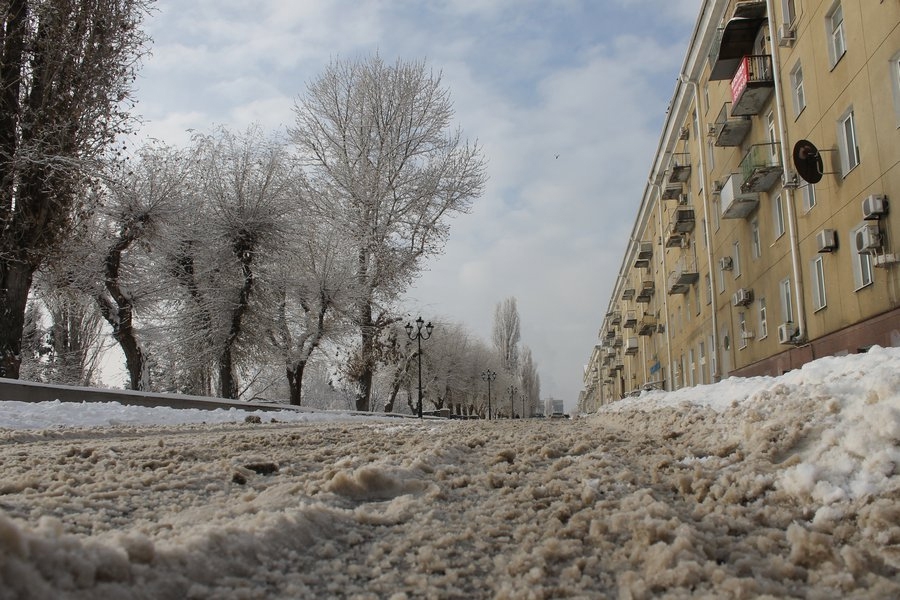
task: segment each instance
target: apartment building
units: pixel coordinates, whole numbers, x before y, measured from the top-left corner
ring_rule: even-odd
[[[896,0],[706,0],[702,4],[632,231],[594,349],[585,368],[579,409],[588,411],[646,387],[674,389],[714,382],[729,376],[778,375],[821,356],[860,352],[873,345],[900,346],[900,3]]]

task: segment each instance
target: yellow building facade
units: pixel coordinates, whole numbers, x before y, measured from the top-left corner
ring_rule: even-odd
[[[589,411],[646,387],[673,389],[715,382],[729,376],[778,375],[821,356],[860,352],[873,345],[900,346],[900,3],[896,0],[705,0],[698,17],[631,234],[595,346],[585,368],[580,410]]]

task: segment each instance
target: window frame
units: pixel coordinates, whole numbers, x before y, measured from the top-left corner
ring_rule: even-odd
[[[874,282],[874,267],[872,259],[872,255],[865,253],[860,253],[855,250],[855,240],[857,232],[866,224],[860,224],[850,231],[852,271],[854,278],[854,293],[871,286]]]
[[[732,267],[733,279],[738,279],[741,275],[740,245],[740,240],[733,241]]]
[[[855,112],[852,106],[844,112],[838,120],[838,128],[839,152],[841,163],[842,177],[846,178],[861,162],[861,157],[858,143],[859,139],[855,123]]]
[[[810,262],[812,284],[813,307],[815,313],[827,307],[827,300],[825,282],[824,259],[822,256],[816,256]]]
[[[784,215],[783,198],[782,193],[780,192],[773,197],[773,230],[775,234],[774,239],[777,240],[784,236],[786,231],[786,224]]]
[[[804,212],[807,213],[813,209],[816,205],[816,198],[815,187],[813,183],[808,183],[800,188],[802,189],[801,196],[802,194]]]
[[[790,73],[791,88],[795,117],[799,117],[807,105],[804,85],[802,65],[799,59]]]
[[[766,297],[761,297],[757,300],[758,308],[758,322],[760,334],[758,339],[764,339],[768,337],[767,308]]]
[[[754,217],[751,221],[751,255],[753,259],[757,259],[761,258],[761,246],[759,220],[758,217]]]
[[[779,292],[781,303],[783,322],[788,322],[793,323],[793,308],[792,287],[790,277],[782,279],[779,283]]]
[[[846,36],[844,28],[844,20],[843,9],[841,0],[836,0],[828,11],[825,16],[825,24],[830,62],[832,70],[847,52]],[[839,17],[839,21],[835,22],[835,17]]]

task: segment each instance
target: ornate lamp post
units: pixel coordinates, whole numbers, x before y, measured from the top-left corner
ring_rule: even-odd
[[[518,387],[511,385],[508,390],[510,397],[510,404],[511,408],[510,419],[514,419],[514,401],[515,395],[518,391]]]
[[[423,398],[422,375],[422,351],[421,347],[422,341],[430,338],[434,327],[430,321],[424,325],[425,329],[425,333],[422,332],[424,321],[420,315],[416,320],[415,334],[413,333],[414,329],[413,324],[408,322],[405,328],[408,335],[409,339],[417,341],[418,347],[418,401],[417,410],[419,419],[423,419]]]
[[[491,399],[491,383],[496,377],[496,373],[488,369],[482,372],[482,379],[487,382],[488,388],[488,420],[491,420],[492,416]]]

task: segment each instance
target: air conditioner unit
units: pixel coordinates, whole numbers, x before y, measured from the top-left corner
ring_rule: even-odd
[[[817,252],[821,253],[832,252],[837,249],[837,238],[835,230],[831,229],[823,229],[817,233],[816,238]]]
[[[779,325],[777,329],[778,335],[778,340],[780,344],[790,344],[797,333],[797,328],[792,322],[786,322]]]
[[[863,200],[862,205],[863,218],[866,220],[877,220],[886,215],[888,210],[886,195],[870,195]]]
[[[744,288],[740,288],[733,294],[732,299],[732,303],[734,307],[741,306],[747,306],[752,303],[753,299],[753,294],[752,290]]]
[[[873,254],[882,247],[882,237],[877,224],[864,224],[856,231],[855,238],[855,248],[857,253],[862,254]]]
[[[719,264],[720,270],[727,270],[729,271],[733,269],[733,260],[731,256],[727,256],[719,259]]]
[[[782,24],[779,29],[778,36],[778,44],[782,47],[791,47],[796,39],[796,31],[788,24]]]

